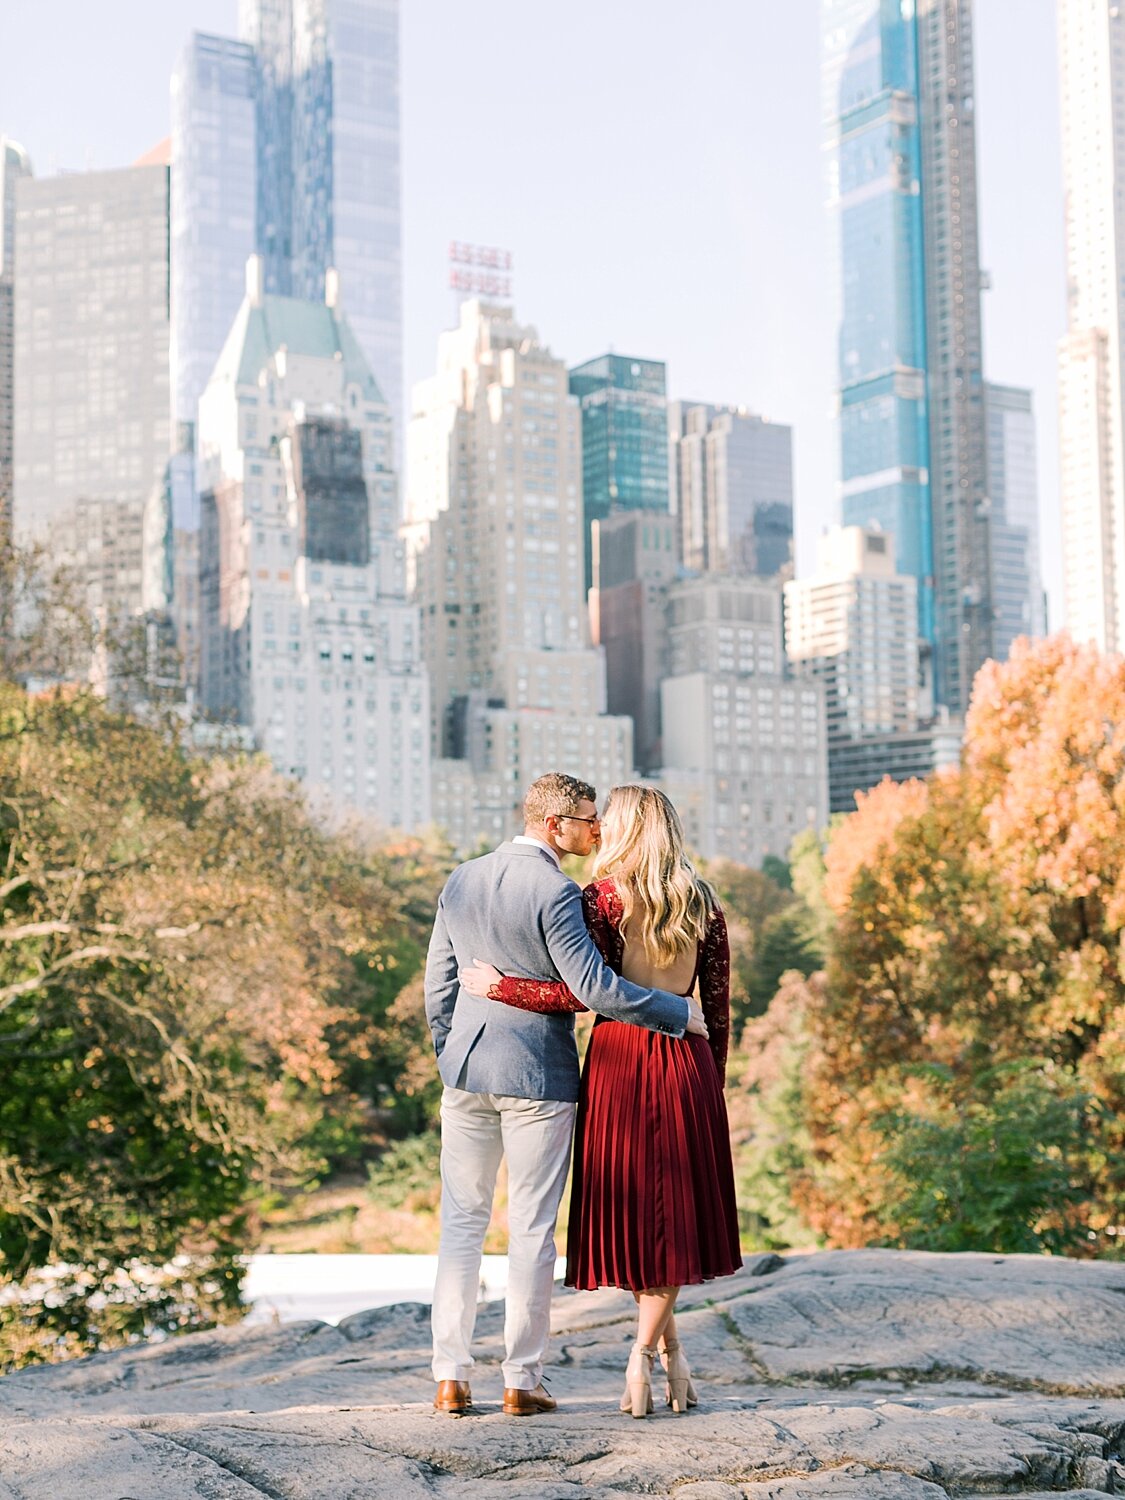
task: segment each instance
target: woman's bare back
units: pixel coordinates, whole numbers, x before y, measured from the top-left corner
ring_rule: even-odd
[[[644,948],[638,936],[632,938],[627,930],[623,937],[622,976],[631,982],[646,988],[656,988],[675,994],[686,995],[696,974],[697,958],[697,944],[678,957],[673,965],[665,967],[658,966]],[[639,920],[632,925],[639,931]]]

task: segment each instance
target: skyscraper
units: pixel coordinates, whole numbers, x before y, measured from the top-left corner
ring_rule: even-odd
[[[682,560],[690,570],[765,576],[779,575],[791,569],[793,553],[793,500],[792,429],[742,409],[679,401],[668,404],[669,471],[674,510],[679,514]]]
[[[918,662],[915,579],[897,570],[892,537],[882,531],[836,527],[818,540],[817,569],[811,577],[785,583],[786,651],[797,675],[821,680],[826,686],[829,755],[835,742],[869,735],[913,731],[918,721]]]
[[[701,855],[758,866],[769,853],[785,857],[797,832],[822,826],[827,816],[827,766],[823,688],[818,683],[787,680],[783,674],[781,583],[776,579],[709,574],[672,583],[666,591],[666,676],[662,682],[663,766],[657,779],[681,811],[690,843]]]
[[[839,402],[842,510],[845,525],[877,526],[895,536],[899,565],[918,581],[918,629],[925,654],[932,659],[936,700],[958,711],[965,707],[976,670],[991,653],[990,557],[977,227],[971,0],[924,0],[897,6],[882,0],[823,0],[825,113],[832,150],[829,195],[833,214],[840,289]]]
[[[21,180],[17,186],[15,329],[14,517],[17,534],[50,539],[55,555],[73,560],[84,578],[91,606],[113,617],[138,611],[142,603],[142,516],[147,499],[162,477],[169,452],[169,303],[168,258],[169,172],[165,147],[144,164],[118,170]]]
[[[31,175],[30,161],[25,149],[0,134],[0,523],[10,516],[13,480],[13,411],[14,271],[16,185],[18,179]]]
[[[958,763],[964,723],[943,709],[924,702],[919,667],[915,578],[897,569],[892,536],[875,528],[836,527],[819,539],[816,571],[811,577],[785,583],[786,648],[795,677],[822,682],[826,693],[829,809],[831,813],[854,811],[856,791],[865,791],[886,778],[900,782]]]
[[[240,0],[239,36],[254,48],[258,61],[257,138],[257,243],[264,260],[267,291],[311,299],[320,297],[328,268],[337,269],[348,319],[385,396],[397,428],[401,418],[402,381],[400,161],[398,0]]]
[[[641,770],[649,771],[661,762],[660,680],[664,674],[665,589],[679,571],[675,516],[647,511],[619,511],[593,523],[594,583],[589,596],[592,636],[605,655],[608,712],[627,715],[633,720],[636,763]]]
[[[1123,417],[1123,329],[1122,258],[1125,253],[1125,204],[1120,187],[1125,154],[1125,20],[1119,5],[1103,0],[1061,0],[1058,21],[1067,275],[1067,332],[1059,344],[1060,475],[1066,625],[1078,640],[1093,640],[1104,650],[1125,651],[1125,421]]]
[[[420,659],[417,608],[407,601],[404,548],[397,535],[397,502],[389,414],[366,360],[335,300],[335,279],[329,276],[325,300],[316,303],[264,293],[261,260],[248,261],[246,295],[200,403],[198,441],[202,495],[203,695],[206,706],[252,729],[255,739],[281,772],[302,781],[318,803],[338,817],[360,812],[386,825],[416,830],[429,822],[429,710],[426,675]]]
[[[583,498],[585,518],[585,581],[587,589],[592,586],[592,524],[617,510],[646,510],[668,513],[669,505],[666,417],[666,376],[664,363],[609,353],[575,367],[570,372],[570,392],[579,399],[582,418]]]
[[[569,393],[566,367],[509,308],[473,301],[463,304],[459,327],[440,335],[437,374],[416,386],[409,432],[407,523],[416,570],[425,655],[431,678],[436,766],[434,816],[460,841],[510,832],[528,781],[560,766],[604,789],[632,772],[632,723],[623,716],[607,715],[604,660],[589,643],[585,604],[579,401]]]
[[[992,517],[992,593],[994,609],[994,653],[998,660],[1006,659],[1015,640],[1021,636],[1042,637],[1046,632],[1045,596],[1041,578],[1036,453],[1036,429],[1031,390],[991,384],[986,385],[986,409],[988,428],[989,491]]]
[[[198,404],[243,297],[246,261],[256,246],[256,61],[250,46],[226,38],[194,33],[177,61],[171,84],[172,163],[171,188],[171,350],[173,421],[179,427],[196,423]]]

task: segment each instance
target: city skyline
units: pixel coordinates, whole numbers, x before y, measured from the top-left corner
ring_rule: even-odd
[[[623,17],[601,16],[579,3],[548,57],[538,43],[536,21],[506,2],[497,10],[500,49],[526,65],[512,74],[497,124],[467,108],[474,86],[473,49],[495,48],[468,16],[434,0],[416,0],[403,19],[403,91],[406,389],[429,370],[435,335],[454,321],[444,259],[451,236],[506,244],[515,251],[518,305],[569,362],[611,346],[668,363],[670,397],[707,392],[716,400],[749,406],[794,427],[799,573],[809,572],[816,535],[835,520],[836,435],[827,415],[834,371],[819,85],[819,15],[812,0],[771,21],[768,48],[761,48],[761,17],[712,6],[743,66],[717,56],[670,74],[661,61],[677,55],[672,8],[657,5],[645,32],[634,36]],[[1060,623],[1053,347],[1065,320],[1053,0],[1031,0],[1022,19],[1021,69],[1003,66],[1010,35],[987,6],[976,17],[983,261],[995,289],[985,297],[985,354],[991,380],[1031,386],[1041,418],[1041,502],[1053,625]],[[100,36],[136,33],[114,52],[136,87],[124,97],[101,81],[94,106],[89,78],[50,54],[59,96],[41,87],[48,57],[29,17],[9,22],[21,68],[0,63],[5,131],[26,146],[40,176],[59,166],[107,166],[135,157],[168,129],[167,87],[173,59],[193,28],[235,34],[235,0],[202,0],[130,30],[131,4],[113,6],[121,27],[99,24],[88,48],[80,46],[84,21],[75,10],[76,55],[96,56]],[[552,124],[558,105],[612,87],[613,103],[594,123],[579,110]],[[590,142],[627,129],[633,119],[630,157],[607,149],[605,163],[591,163]],[[694,183],[695,213],[682,214],[685,179]],[[592,243],[588,216],[601,213],[605,232]],[[525,185],[516,193],[487,190],[510,179]]]

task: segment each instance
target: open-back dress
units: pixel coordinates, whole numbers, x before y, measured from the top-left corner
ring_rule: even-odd
[[[689,996],[697,986],[710,1038],[691,1035],[678,1038],[600,1016],[594,1022],[584,1066],[577,1114],[572,1195],[568,1231],[566,1285],[586,1289],[609,1285],[636,1291],[698,1283],[735,1272],[741,1265],[731,1152],[723,1089],[729,1032],[729,947],[723,911],[715,907],[698,950]],[[584,914],[593,939],[607,964],[620,974],[623,961],[622,902],[613,879],[601,879],[583,889]],[[561,982],[506,977],[489,991],[491,997],[516,1007],[543,1012],[585,1010]]]

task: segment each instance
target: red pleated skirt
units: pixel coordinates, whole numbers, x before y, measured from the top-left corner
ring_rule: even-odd
[[[698,1283],[735,1272],[742,1266],[727,1116],[718,1070],[706,1040],[696,1036],[673,1038],[630,1024],[599,1018],[593,1028],[584,1068],[577,1114],[572,1195],[568,1236],[566,1285],[583,1289],[610,1286],[636,1291]]]

